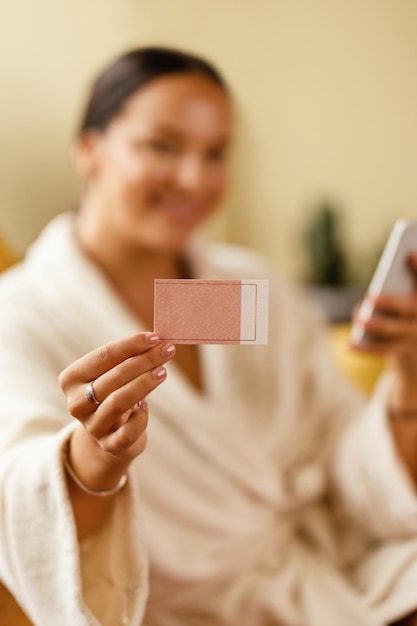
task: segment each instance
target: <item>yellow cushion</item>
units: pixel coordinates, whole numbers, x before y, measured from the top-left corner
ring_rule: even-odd
[[[373,355],[357,352],[351,349],[349,345],[350,330],[351,328],[350,324],[333,324],[330,329],[331,347],[337,362],[340,366],[343,373],[362,389],[367,395],[371,394],[376,381],[384,368],[385,362],[383,357],[378,355]]]

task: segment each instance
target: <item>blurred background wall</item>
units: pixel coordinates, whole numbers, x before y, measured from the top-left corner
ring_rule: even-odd
[[[223,212],[210,231],[216,237],[245,244],[268,254],[287,276],[300,277],[304,273],[302,235],[306,221],[319,203],[327,199],[340,209],[344,242],[354,263],[364,267],[379,249],[393,220],[398,216],[417,217],[417,4],[416,0],[172,0],[4,0],[0,9],[0,231],[20,255],[51,216],[74,206],[79,189],[69,158],[71,139],[91,76],[115,55],[129,47],[146,44],[175,45],[208,57],[222,68],[234,94],[238,119],[238,135],[233,162],[234,188]]]

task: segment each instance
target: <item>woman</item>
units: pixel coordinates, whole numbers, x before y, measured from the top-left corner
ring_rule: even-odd
[[[388,412],[397,417],[417,407],[413,382],[416,370],[415,324],[407,320],[417,309],[414,298],[383,299],[376,304],[404,313],[395,320],[368,321],[365,327],[379,333],[392,360],[392,369],[368,405],[339,377],[328,355],[323,324],[301,294],[278,278],[266,261],[247,251],[203,243],[194,232],[215,209],[227,190],[227,155],[233,132],[232,105],[223,78],[204,60],[171,49],[138,49],[119,58],[102,73],[93,86],[75,147],[76,164],[87,186],[76,215],[60,215],[45,229],[24,262],[2,277],[0,317],[1,476],[0,576],[36,625],[223,625],[381,626],[412,613],[417,605],[414,581],[417,574],[417,503],[411,477],[415,473],[417,421],[388,420]],[[153,333],[153,283],[155,278],[270,278],[271,299],[269,346],[173,346]]]

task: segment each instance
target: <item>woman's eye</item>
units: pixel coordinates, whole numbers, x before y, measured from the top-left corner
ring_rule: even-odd
[[[174,144],[171,143],[167,141],[161,140],[153,140],[149,142],[149,144],[150,148],[158,152],[165,153],[174,153],[176,149],[174,145]]]
[[[209,161],[217,162],[221,162],[225,161],[227,156],[227,152],[225,148],[217,148],[208,152],[207,156]]]

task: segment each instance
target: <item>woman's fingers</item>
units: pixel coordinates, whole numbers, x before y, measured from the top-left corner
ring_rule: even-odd
[[[375,337],[373,342],[364,346],[364,350],[375,352],[388,352],[407,349],[416,350],[417,336],[417,295],[403,296],[383,294],[377,296],[368,296],[364,302],[364,306],[360,307],[353,320],[355,326],[361,326],[367,334]]]
[[[417,316],[417,294],[415,293],[408,296],[402,296],[386,294],[382,294],[377,296],[370,296],[368,299],[375,309],[375,310],[384,312],[398,318],[415,317]]]
[[[147,351],[152,347],[158,345],[160,340],[157,334],[148,332],[150,333],[139,333],[111,342],[100,347],[77,360],[71,366],[72,373],[76,376],[79,381],[84,380],[90,381],[96,379],[116,366],[130,358],[134,357]]]
[[[102,449],[114,456],[122,456],[126,458],[134,458],[143,451],[146,446],[146,429],[148,421],[148,406],[146,401],[142,401],[139,406],[130,411],[129,419],[113,432],[107,434],[101,438],[100,443]]]
[[[130,407],[155,388],[155,382],[160,383],[164,377],[164,373],[159,368],[175,355],[175,346],[171,344],[161,344],[133,357],[128,358],[100,376],[93,381],[93,387],[94,395],[101,405],[111,398],[117,405],[119,401],[119,395],[112,396],[119,390],[124,390],[124,398],[121,402],[131,402]],[[86,390],[88,381],[83,381],[87,384],[78,384],[71,395],[70,412],[76,417],[86,417],[97,410],[97,406],[88,401],[86,397]],[[154,376],[142,378],[146,372],[152,372]]]
[[[403,337],[415,338],[417,335],[417,317],[409,314],[396,317],[391,317],[384,315],[375,314],[364,324],[366,331],[373,335],[377,335],[387,340]]]
[[[175,354],[175,346],[171,344],[162,344],[143,353],[133,357],[129,358],[125,361],[117,365],[94,380],[94,391],[97,399],[101,402],[116,390],[126,385],[145,372],[154,370],[163,364]]]
[[[92,383],[94,396],[100,404],[110,395],[145,372],[155,370],[175,355],[175,347],[171,344],[162,344],[152,347],[156,340],[158,345],[159,340],[158,336],[150,333],[142,333],[109,344],[86,355],[73,363],[60,374],[59,381],[62,389],[66,395],[71,414],[79,419],[85,417],[97,409],[96,405],[87,399],[86,393],[88,384]],[[103,362],[107,363],[107,369],[103,370]],[[134,403],[141,397],[135,399]],[[119,360],[124,356],[124,360]],[[98,370],[101,374],[97,375]]]
[[[122,387],[114,391],[93,411],[82,420],[89,433],[96,439],[100,439],[123,423],[125,417],[139,401],[146,397],[158,386],[166,379],[166,370],[164,366],[159,366],[151,371],[146,371]]]

